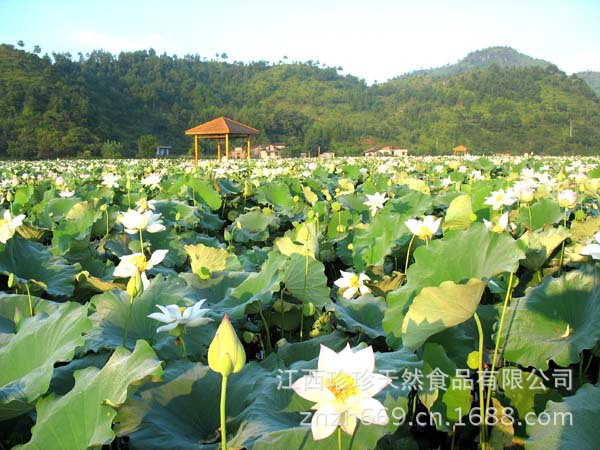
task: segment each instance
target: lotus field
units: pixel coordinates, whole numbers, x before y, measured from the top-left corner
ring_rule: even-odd
[[[92,447],[139,450],[188,449],[318,450],[323,449],[599,449],[600,273],[600,158],[469,157],[308,159],[238,162],[201,161],[198,167],[188,160],[1,162],[0,287],[0,449],[80,450]]]

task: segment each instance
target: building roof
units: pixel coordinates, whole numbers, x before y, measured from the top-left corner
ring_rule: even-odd
[[[260,131],[249,126],[223,116],[220,117],[194,127],[185,131],[186,135],[216,136],[229,134],[231,136],[239,136],[256,135],[260,133]]]

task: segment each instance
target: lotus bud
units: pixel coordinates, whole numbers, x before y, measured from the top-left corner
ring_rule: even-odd
[[[136,275],[132,276],[129,280],[127,286],[127,292],[130,296],[132,300],[134,298],[138,295],[143,291],[143,285],[140,273],[136,273]]]
[[[216,372],[221,373],[225,378],[232,373],[237,373],[244,367],[246,360],[246,356],[244,348],[237,335],[227,315],[225,315],[216,332],[215,336],[208,349],[208,359],[209,367]]]

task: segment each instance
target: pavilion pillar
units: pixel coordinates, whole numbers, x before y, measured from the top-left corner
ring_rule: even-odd
[[[196,165],[198,165],[198,135],[194,135],[194,160]]]
[[[251,137],[249,134],[247,137],[247,159],[250,160],[251,158]]]
[[[228,132],[225,136],[225,159],[228,160],[229,158],[229,136]]]
[[[220,139],[217,138],[217,160],[219,160],[220,162],[221,156],[221,144]]]

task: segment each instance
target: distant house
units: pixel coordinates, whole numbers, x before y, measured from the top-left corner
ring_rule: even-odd
[[[465,146],[463,145],[459,145],[453,148],[453,152],[454,156],[458,156],[467,154],[468,152],[468,148]]]
[[[253,158],[268,159],[278,159],[282,157],[282,152],[286,147],[286,145],[282,143],[275,143],[273,144],[265,144],[254,147],[251,151],[251,155]]]
[[[408,156],[408,149],[402,148],[394,148],[388,145],[381,148],[372,148],[365,151],[364,154],[366,156],[404,156],[402,157]]]
[[[236,146],[230,156],[230,158],[235,159],[244,159],[248,156],[247,155],[246,151],[240,146]]]
[[[172,148],[171,146],[157,146],[156,149],[156,156],[159,157],[164,157],[169,156]]]
[[[324,159],[330,159],[335,158],[335,153],[333,152],[322,152],[319,154],[319,158]]]

